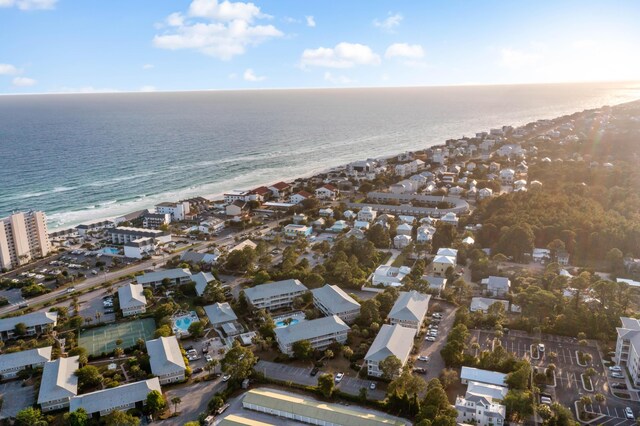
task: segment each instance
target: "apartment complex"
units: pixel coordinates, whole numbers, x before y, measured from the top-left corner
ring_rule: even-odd
[[[617,341],[614,361],[618,364],[626,366],[629,372],[632,383],[636,386],[640,386],[640,320],[634,318],[620,317],[622,326],[617,328]]]
[[[308,290],[298,279],[290,279],[281,281],[263,284],[250,288],[244,290],[247,300],[254,308],[272,310],[288,307],[292,305],[295,298],[303,295]]]
[[[129,283],[119,288],[118,291],[119,302],[120,308],[124,317],[144,313],[146,312],[146,306],[147,302],[146,298],[143,294],[144,290],[142,285]]]
[[[276,340],[282,353],[289,355],[293,355],[293,344],[299,341],[308,340],[314,349],[323,349],[335,342],[345,344],[350,327],[336,315],[305,321],[275,329]]]
[[[0,355],[0,380],[10,379],[16,377],[19,372],[28,368],[36,368],[44,366],[47,362],[51,360],[52,346],[42,348],[32,349],[24,351],[9,353]]]
[[[398,298],[392,308],[388,316],[391,325],[399,324],[401,326],[415,329],[419,331],[423,323],[427,313],[431,296],[420,293],[414,290],[407,292],[401,292]]]
[[[62,358],[53,361],[45,362],[38,397],[38,403],[41,407],[42,411],[50,411],[59,409],[69,407],[71,397],[77,396],[78,390],[78,378],[74,372],[80,368],[79,361],[79,356],[72,356],[74,357]]]
[[[346,323],[353,323],[360,313],[360,304],[340,288],[334,285],[325,284],[322,288],[312,289],[314,305],[326,316],[336,315]]]
[[[384,361],[388,356],[394,356],[399,359],[403,367],[408,361],[413,346],[416,333],[415,329],[401,326],[397,324],[395,325],[384,324],[381,328],[364,358],[367,365],[368,376],[381,377],[384,373],[379,367],[380,362]]]
[[[17,212],[5,218],[0,219],[0,269],[11,269],[27,263],[34,259],[46,256],[51,250],[46,222],[46,216],[42,211]]]
[[[6,318],[0,320],[0,340],[4,341],[10,339],[17,337],[16,325],[21,324],[25,326],[24,336],[31,336],[46,333],[57,325],[58,312],[42,312],[41,311],[19,316]]]
[[[161,385],[185,380],[186,365],[176,336],[169,336],[147,341],[146,345],[150,360],[150,366],[153,375],[157,376]]]
[[[101,416],[106,415],[115,410],[126,411],[137,406],[141,407],[146,404],[146,400],[149,393],[154,390],[162,393],[158,377],[155,377],[147,380],[125,384],[117,387],[104,389],[81,395],[72,397],[70,401],[70,411],[75,411],[82,407],[90,416],[98,412]]]

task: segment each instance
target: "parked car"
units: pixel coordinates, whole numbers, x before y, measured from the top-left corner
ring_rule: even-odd
[[[423,368],[417,367],[419,368],[414,368],[413,371],[415,373],[425,375],[423,374],[427,374],[427,370],[424,368]]]
[[[230,375],[225,375],[222,377],[222,381],[225,382],[229,381],[231,377]]]
[[[630,407],[626,407],[625,410],[625,416],[628,417],[626,418],[631,420],[635,419],[635,416],[632,409]]]
[[[206,362],[208,363],[213,361],[213,357],[210,354],[206,354],[205,357]]]
[[[609,370],[613,372],[622,372],[622,368],[619,366],[615,365],[613,366],[609,366]]]
[[[319,371],[319,368],[317,367],[315,367],[311,370],[310,375],[312,376],[316,376]]]
[[[335,377],[335,382],[339,384],[344,377],[344,373],[342,372],[338,372]]]
[[[428,362],[430,359],[430,357],[428,356],[419,356],[418,359],[419,361]]]
[[[545,351],[545,345],[543,343],[539,343],[538,346],[538,350],[540,353],[544,353]]]
[[[425,340],[430,342],[434,342],[436,341],[435,337],[431,336],[427,336],[425,339]]]
[[[612,378],[620,379],[624,379],[624,375],[622,373],[618,372],[613,372],[611,375]]]
[[[369,387],[371,390],[375,390],[376,388],[376,384],[375,382],[371,382]]]
[[[625,383],[617,382],[615,382],[611,384],[611,388],[618,389],[626,389],[627,387]]]

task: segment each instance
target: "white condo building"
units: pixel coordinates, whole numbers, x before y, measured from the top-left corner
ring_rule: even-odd
[[[403,367],[408,361],[413,346],[416,333],[415,329],[401,326],[397,324],[395,325],[383,324],[364,358],[367,365],[367,371],[369,376],[380,377],[384,374],[379,367],[380,362],[393,355],[399,359]]]
[[[358,316],[360,312],[360,304],[357,302],[342,289],[335,285],[325,284],[322,288],[312,289],[314,305],[324,314],[328,316],[336,315],[346,323],[352,323]]]
[[[41,211],[18,212],[4,218],[0,219],[0,269],[11,269],[27,263],[36,258],[44,257],[49,253],[51,248],[49,240],[45,214]]]
[[[640,386],[640,320],[634,318],[624,317],[620,317],[622,326],[617,328],[617,341],[614,361],[618,364],[626,366],[629,372],[631,380],[635,386]]]
[[[280,281],[258,285],[244,290],[247,300],[254,308],[272,310],[291,306],[295,298],[303,295],[308,289],[299,281],[294,279]]]
[[[333,315],[312,320],[306,321],[275,329],[276,340],[282,353],[291,356],[293,353],[293,344],[297,342],[305,340],[309,341],[313,349],[323,349],[335,342],[343,344],[347,342],[347,335],[350,329],[348,325],[337,316]]]
[[[388,315],[391,326],[397,324],[402,326],[420,330],[427,313],[431,296],[420,293],[414,290],[407,292],[400,292],[399,296]]]

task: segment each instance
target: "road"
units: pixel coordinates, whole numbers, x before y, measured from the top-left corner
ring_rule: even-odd
[[[224,390],[227,384],[219,379],[210,381],[205,381],[195,384],[180,385],[165,392],[166,400],[170,402],[173,397],[179,397],[182,401],[178,407],[179,416],[156,422],[164,426],[180,426],[189,421],[197,421],[199,415],[207,410],[207,404],[213,397],[215,393]],[[171,410],[174,410],[173,404],[171,404]]]

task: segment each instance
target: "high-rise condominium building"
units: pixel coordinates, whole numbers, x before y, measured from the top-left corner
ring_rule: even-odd
[[[50,252],[50,243],[48,237],[48,233],[45,213],[38,211],[23,212],[15,213],[5,218],[0,219],[0,268],[11,269],[27,263],[33,259],[45,256]]]

